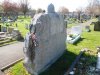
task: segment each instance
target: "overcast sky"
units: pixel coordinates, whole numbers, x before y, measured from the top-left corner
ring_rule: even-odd
[[[30,4],[31,8],[38,9],[36,8],[41,8],[46,10],[49,3],[50,5],[50,3],[54,4],[56,11],[60,8],[58,7],[64,6],[70,10],[68,11],[75,11],[77,7],[78,8],[86,7],[88,4],[88,0],[28,0]],[[20,2],[20,0],[9,0],[11,1]],[[3,0],[0,0],[1,3]]]

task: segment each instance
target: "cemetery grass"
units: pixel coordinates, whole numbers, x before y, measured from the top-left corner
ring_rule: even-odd
[[[9,41],[2,44],[0,44],[0,47],[5,46],[11,44],[19,42],[15,40],[9,40]],[[0,40],[0,42],[1,42],[1,41]]]
[[[76,23],[74,22],[69,24],[68,23],[66,27],[68,28],[72,28],[71,27],[79,25],[80,23],[76,21]],[[97,18],[92,18],[91,20],[94,22],[98,21],[97,20]],[[87,22],[88,21],[83,21],[83,23]]]
[[[91,55],[95,58],[96,48],[98,46],[100,46],[100,32],[96,31],[93,31],[93,25],[91,25],[91,32],[85,32],[85,30],[82,34],[82,36],[80,40],[76,43],[74,45],[70,44],[66,44],[67,46],[66,51],[54,64],[45,71],[39,75],[63,75],[68,69],[72,63],[75,59],[76,57],[79,53],[81,49],[86,48],[87,48],[92,51]],[[31,75],[29,74],[28,73],[23,66],[23,64],[24,63],[20,62],[16,64],[7,71],[6,72],[7,75]],[[91,60],[92,61],[95,59]],[[88,55],[87,53],[86,55]]]
[[[73,26],[78,25],[74,23],[70,23],[72,24],[68,24],[67,27],[67,28],[71,28]]]
[[[15,21],[13,26],[14,28],[18,28],[20,31],[23,37],[25,37],[26,33],[30,31],[29,30],[25,28],[26,23],[28,25],[29,25],[31,20],[32,19],[28,17],[24,18],[22,15],[21,17],[19,17],[17,21]],[[16,23],[18,26],[19,27],[16,27]]]

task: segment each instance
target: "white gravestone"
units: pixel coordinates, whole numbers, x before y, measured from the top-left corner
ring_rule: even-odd
[[[71,34],[76,35],[80,34],[81,36],[82,31],[82,27],[80,26],[73,26],[71,29]]]
[[[30,74],[35,75],[37,75],[46,69],[60,57],[64,52],[66,48],[66,27],[64,23],[64,19],[62,15],[60,15],[55,12],[53,4],[50,4],[48,7],[48,13],[43,14],[45,13],[35,15],[32,21],[33,26],[31,26],[31,32],[26,35],[25,41],[25,45],[24,50],[25,56],[24,65]],[[35,38],[35,39],[32,38],[36,37]]]

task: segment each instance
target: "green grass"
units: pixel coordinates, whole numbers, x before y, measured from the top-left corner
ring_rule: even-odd
[[[28,72],[26,72],[24,67],[23,66],[22,62],[15,65],[17,66],[13,67],[12,66],[12,70],[8,70],[7,73],[7,75],[29,75]]]
[[[81,49],[86,48],[87,48],[92,51],[94,51],[90,54],[95,57],[96,47],[99,46],[100,46],[100,32],[96,31],[93,31],[93,25],[91,25],[91,32],[87,32],[83,31],[81,39],[76,43],[74,45],[70,44],[67,44],[67,48],[66,52],[62,55],[63,56],[59,58],[61,59],[59,59],[50,67],[45,71],[39,75],[63,75],[67,70],[70,66],[71,64],[79,53]],[[22,62],[19,62],[19,63],[10,68],[8,72],[7,71],[8,75],[29,75],[25,69],[22,64]]]
[[[11,44],[18,42],[19,41],[13,40],[6,42],[2,44],[0,44],[0,47],[5,46]],[[0,42],[1,42],[1,41],[0,40]]]
[[[16,21],[13,26],[14,27],[16,28],[16,22],[18,26],[19,27],[17,27],[20,31],[23,37],[25,36],[25,35],[29,30],[28,31],[25,27],[25,24],[30,24],[31,19],[28,17],[26,18],[20,18],[22,19],[19,18],[18,20],[24,20],[22,22]]]
[[[69,24],[68,23],[67,28],[72,28],[70,27],[75,26],[75,23],[71,23],[73,24]]]

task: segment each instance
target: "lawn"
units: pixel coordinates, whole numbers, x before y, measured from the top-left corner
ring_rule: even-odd
[[[72,22],[74,23],[67,24],[67,28],[70,28],[77,25],[80,25],[80,23],[76,21],[77,22]],[[92,20],[94,22],[98,21],[97,20],[97,18],[92,18],[94,19],[89,19]],[[90,20],[88,20],[83,22],[84,24],[86,22]]]
[[[68,23],[67,28],[71,28],[72,26],[76,26],[78,23],[77,24],[73,23],[70,24],[69,25]]]
[[[94,54],[96,51],[96,47],[99,46],[100,46],[100,32],[96,31],[93,31],[93,25],[91,25],[91,32],[87,32],[83,31],[81,39],[76,43],[74,45],[70,44],[65,44],[67,45],[66,50],[66,52],[61,56],[63,57],[61,57],[50,67],[45,71],[39,75],[63,75],[67,70],[70,66],[71,64],[79,53],[81,49],[86,48],[87,48],[92,51],[93,51],[92,55],[95,56]],[[30,75],[28,73],[23,66],[22,62],[20,62],[16,64],[8,70],[6,71],[5,71],[7,75]]]
[[[13,27],[16,28],[18,28],[20,31],[23,37],[24,37],[29,30],[28,31],[25,27],[26,24],[30,24],[31,18],[29,17],[23,18],[25,17],[18,17],[18,18],[17,22],[16,20]],[[19,27],[16,27],[16,23],[18,26]],[[21,22],[21,20],[22,20],[22,21]]]

